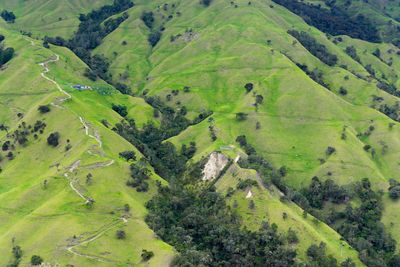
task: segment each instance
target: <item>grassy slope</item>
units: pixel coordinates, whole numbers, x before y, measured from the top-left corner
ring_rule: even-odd
[[[285,9],[269,2],[253,1],[249,7],[248,1],[236,1],[237,9],[228,2],[215,0],[209,8],[202,7],[196,2],[174,2],[177,8],[167,11],[157,10],[157,2],[138,2],[136,7],[130,11],[130,18],[104,40],[96,52],[106,54],[112,62],[111,70],[115,78],[127,71],[130,77],[122,81],[133,86],[140,92],[149,88],[150,94],[165,97],[173,88],[181,91],[169,104],[173,106],[185,105],[191,113],[209,109],[213,110],[218,140],[212,144],[209,135],[207,122],[191,127],[177,137],[170,139],[177,145],[195,140],[199,148],[196,158],[219,149],[221,145],[234,144],[238,135],[245,134],[256,149],[278,166],[285,165],[290,169],[286,182],[298,188],[308,184],[315,174],[324,179],[331,173],[331,178],[343,184],[369,177],[375,188],[387,191],[389,177],[395,177],[400,170],[398,162],[400,147],[398,136],[400,130],[398,124],[372,108],[372,95],[383,97],[383,102],[392,105],[399,99],[377,88],[376,82],[370,78],[366,81],[356,77],[352,72],[367,78],[368,74],[362,65],[353,60],[343,51],[347,45],[356,44],[363,65],[371,63],[380,72],[384,73],[389,81],[398,84],[398,48],[385,44],[370,44],[348,38],[336,45],[322,33],[308,25]],[[346,65],[348,70],[340,67],[328,67],[322,63],[286,33],[291,28],[307,31],[339,57],[338,66]],[[166,22],[162,40],[154,49],[145,44],[148,30],[139,18],[143,9],[152,9],[160,22],[162,15],[173,14],[173,19]],[[281,50],[296,61],[308,65],[310,70],[317,68],[324,73],[324,78],[331,86],[331,91],[315,83],[284,55]],[[255,111],[253,94],[246,95],[243,87],[246,82],[254,82],[256,93],[264,96],[264,103]],[[393,58],[393,66],[389,67],[371,54],[378,46],[383,52],[383,58]],[[180,38],[170,43],[170,35],[184,34],[191,28],[196,38],[190,41]],[[393,221],[392,232],[399,232],[399,226],[388,211],[383,221],[388,225]],[[235,112],[245,112],[249,114],[249,119],[241,123],[235,120]],[[337,152],[328,159],[324,154],[328,146],[334,146]],[[374,157],[362,148],[369,143],[377,152]],[[356,136],[367,131],[372,124],[375,128],[370,136]],[[344,97],[337,92],[342,85],[350,92]],[[341,140],[342,128],[346,127],[346,140]],[[386,201],[387,210],[393,210],[392,201]],[[183,93],[183,86],[191,86],[190,93]],[[255,125],[257,121],[261,123],[261,130],[255,131]],[[326,164],[320,164],[318,158],[325,158]],[[395,123],[393,129],[389,131],[388,123]],[[139,49],[140,53],[132,53],[132,49]],[[383,148],[385,144],[390,148],[386,152]],[[127,46],[122,45],[123,40],[127,41]],[[177,11],[183,13],[179,17]]]
[[[280,230],[286,231],[290,228],[297,233],[300,242],[292,245],[297,251],[300,259],[306,259],[306,249],[317,240],[325,242],[328,246],[329,253],[339,260],[342,260],[350,257],[359,265],[361,264],[357,258],[357,252],[346,243],[340,240],[340,236],[332,229],[323,223],[315,221],[313,217],[309,215],[304,219],[303,212],[299,207],[292,203],[284,203],[279,200],[281,193],[276,188],[272,187],[268,190],[261,186],[260,180],[254,170],[241,169],[237,164],[233,164],[224,175],[215,184],[218,191],[224,194],[229,187],[235,188],[240,179],[250,179],[258,181],[259,186],[248,188],[242,191],[237,189],[232,197],[228,198],[228,203],[232,206],[237,203],[235,210],[239,212],[242,216],[245,224],[252,230],[258,229],[263,221],[267,221],[278,225]],[[253,200],[255,204],[255,209],[251,210],[248,203]],[[252,194],[251,198],[246,196],[250,190]],[[342,257],[340,253],[341,244],[345,244],[342,248]],[[285,219],[283,217],[283,212],[289,216]]]
[[[79,24],[78,18],[80,13],[89,13],[92,9],[100,7],[106,4],[112,3],[112,0],[53,0],[49,1],[43,0],[29,0],[31,1],[21,0],[12,1],[4,0],[0,0],[0,9],[6,9],[14,12],[17,18],[15,24],[7,25],[16,30],[22,30],[27,32],[31,32],[35,35],[45,36],[43,35],[68,37],[72,35],[72,34]]]
[[[328,171],[332,172],[332,178],[341,183],[347,183],[369,176],[375,187],[386,191],[388,178],[394,177],[398,171],[399,128],[397,123],[390,132],[387,125],[393,121],[371,108],[373,94],[384,98],[384,103],[393,104],[398,99],[376,88],[374,81],[368,82],[358,79],[349,72],[339,67],[329,68],[307,52],[300,44],[292,45],[293,38],[286,33],[287,29],[294,28],[308,31],[331,51],[339,56],[339,64],[347,65],[348,69],[361,75],[368,76],[363,67],[345,54],[343,50],[347,44],[357,45],[363,64],[370,63],[393,82],[398,83],[396,67],[399,63],[397,55],[386,52],[388,48],[397,49],[385,44],[375,45],[347,38],[336,46],[321,33],[281,7],[270,8],[270,2],[252,1],[252,5],[248,6],[248,1],[237,1],[238,9],[225,1],[215,0],[209,8],[202,8],[197,2],[177,1],[167,1],[170,5],[174,3],[177,8],[157,11],[158,1],[136,1],[137,6],[130,10],[130,18],[105,39],[103,44],[94,52],[106,54],[112,62],[111,69],[115,78],[127,72],[129,77],[121,80],[139,90],[149,89],[150,93],[164,97],[172,89],[182,90],[184,86],[191,86],[191,93],[180,92],[170,104],[178,107],[178,100],[189,109],[189,115],[207,109],[214,110],[218,139],[214,144],[210,140],[207,121],[192,127],[171,140],[178,145],[195,140],[198,146],[197,159],[223,145],[234,144],[237,135],[246,134],[250,142],[257,145],[257,149],[277,166],[285,165],[289,168],[288,183],[298,188],[307,184],[313,176],[327,177]],[[278,196],[262,190],[255,197],[257,214],[248,214],[243,194],[236,194],[246,224],[252,227],[262,219],[267,209],[282,227],[298,227],[299,232],[308,228],[313,234],[303,236],[298,248],[303,254],[306,245],[317,240],[328,241],[329,253],[338,254],[338,236],[321,223],[312,230],[309,219],[304,220],[298,207],[278,202]],[[104,118],[113,123],[119,120],[116,114],[103,112],[112,102],[131,103],[132,108],[130,112],[140,124],[149,119],[153,111],[140,100],[118,95],[100,97],[90,92],[72,92],[75,100],[68,104],[71,109],[81,114],[97,128],[104,137],[113,135],[99,123]],[[56,79],[65,89],[74,83],[89,83],[81,78],[83,67],[79,64],[72,70],[67,68],[75,64],[68,52],[57,50],[63,60],[57,64]],[[155,48],[151,49],[146,40],[149,31],[139,18],[142,10],[153,10],[159,22],[173,13],[173,19],[166,22],[162,40]],[[284,51],[298,62],[306,63],[310,69],[317,68],[323,71],[332,88],[332,92],[313,82],[279,51]],[[383,221],[400,241],[395,212],[397,204],[386,199],[386,209]],[[254,82],[256,93],[264,95],[264,102],[255,113],[254,98],[251,94],[245,95],[243,85],[247,82]],[[370,54],[378,46],[385,52],[383,58],[393,57],[393,67],[389,68]],[[100,247],[112,237],[114,233],[110,232],[102,238],[86,247],[88,252],[101,252]],[[325,149],[333,145],[337,151],[322,166],[317,158],[325,158]],[[189,42],[182,37],[171,43],[170,36],[179,34],[189,36],[188,29],[194,30],[195,39]],[[288,223],[281,222],[281,210],[287,210],[297,221]],[[236,112],[249,112],[249,120],[239,123],[233,118]],[[377,149],[377,154],[374,158],[362,149],[365,143]],[[357,133],[364,132],[371,125],[375,126],[374,132],[368,137],[357,138]],[[104,148],[109,155],[116,156],[119,151],[105,141]],[[341,85],[350,91],[347,96],[339,96],[338,91]],[[10,113],[1,115],[11,123],[16,121],[14,110],[14,118]],[[343,126],[347,126],[347,140],[340,140]],[[382,153],[382,141],[389,146],[388,152]],[[14,107],[33,107],[22,101]],[[261,130],[254,130],[256,121],[261,122]],[[84,160],[91,162],[96,160],[85,154]],[[228,151],[228,155],[235,158],[237,151]],[[4,88],[18,83],[10,80]],[[104,187],[93,191],[104,194]],[[355,256],[352,251],[346,249],[346,254]],[[41,98],[36,101],[51,102]],[[126,253],[113,251],[114,255]],[[67,36],[71,32],[61,32]],[[127,45],[121,45],[125,39]],[[37,78],[38,83],[45,82]]]
[[[1,222],[0,231],[0,261],[3,266],[11,259],[11,240],[15,238],[15,244],[20,245],[24,253],[21,265],[25,266],[33,254],[41,255],[47,261],[64,265],[68,263],[78,266],[113,266],[131,264],[136,265],[141,263],[140,256],[142,249],[153,250],[156,256],[149,263],[154,266],[161,266],[169,262],[174,252],[170,246],[155,238],[154,234],[143,221],[146,211],[144,204],[155,192],[155,184],[151,180],[149,193],[138,193],[124,184],[129,176],[129,165],[118,157],[118,153],[124,150],[136,150],[130,144],[100,123],[103,118],[113,124],[121,119],[111,108],[111,103],[130,105],[130,114],[138,121],[148,119],[152,113],[152,108],[146,105],[143,100],[121,95],[114,90],[112,95],[103,96],[96,92],[78,92],[71,90],[70,85],[75,83],[90,84],[87,80],[80,75],[86,66],[67,50],[62,48],[54,48],[53,52],[38,46],[31,46],[30,42],[11,33],[1,31],[7,35],[8,44],[17,49],[17,56],[10,62],[0,78],[0,93],[7,96],[7,101],[1,103],[1,120],[14,127],[22,121],[31,124],[43,118],[48,126],[36,141],[31,136],[26,147],[16,146],[16,157],[13,161],[4,160],[0,164],[4,171],[0,175]],[[60,55],[60,62],[48,64],[51,71],[48,76],[54,79],[72,94],[72,100],[66,100],[66,110],[53,107],[50,113],[41,116],[37,110],[38,105],[51,103],[56,97],[62,97],[53,84],[40,77],[41,67],[35,64],[52,56],[54,52]],[[116,160],[111,166],[91,170],[77,169],[70,177],[75,177],[87,196],[91,197],[96,201],[93,209],[86,208],[85,203],[70,187],[68,179],[64,175],[65,169],[77,159],[81,160],[81,165]],[[73,255],[66,249],[74,235],[80,240],[102,232],[106,230],[97,240],[75,248],[75,251],[114,261],[116,263],[102,262],[82,256]],[[96,154],[99,149],[95,140],[85,135],[85,131],[77,115],[81,115],[91,128],[90,133],[96,132],[101,136],[104,154]],[[46,138],[52,131],[58,131],[61,136],[59,148],[52,148],[46,144]],[[124,240],[117,240],[114,232],[119,229],[125,230],[128,237]],[[93,182],[89,185],[85,184],[86,176],[89,172],[93,175]],[[73,146],[67,153],[64,149],[68,138]],[[127,203],[131,206],[130,214],[123,212],[123,206]],[[24,116],[23,120],[17,121],[16,112],[22,112]],[[99,82],[91,86],[108,87],[105,83]],[[43,180],[47,180],[47,189],[43,188]],[[129,217],[127,222],[123,222],[121,216]],[[12,104],[19,108],[7,110]],[[165,182],[155,175],[153,179]],[[31,95],[29,91],[42,93]],[[89,154],[88,150],[94,151],[95,155]],[[5,140],[3,131],[0,138]]]

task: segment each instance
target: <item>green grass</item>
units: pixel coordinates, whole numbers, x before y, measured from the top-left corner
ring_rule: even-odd
[[[60,36],[65,38],[70,37],[77,28],[79,24],[79,14],[81,13],[85,14],[106,4],[111,4],[113,0],[50,0],[52,1],[38,0],[29,1],[21,0],[12,1],[4,0],[0,0],[0,10],[6,9],[15,13],[17,18],[14,24],[6,25],[10,28],[16,30],[22,30],[26,32],[31,32],[35,36],[42,36],[46,35],[51,36]]]
[[[283,235],[290,228],[296,232],[300,242],[289,245],[296,250],[301,260],[306,261],[307,259],[306,252],[307,248],[317,240],[324,242],[328,245],[328,253],[337,258],[340,262],[348,258],[353,259],[357,266],[362,264],[357,257],[357,252],[345,242],[342,251],[342,256],[340,255],[341,243],[340,236],[332,229],[322,222],[315,220],[313,216],[309,215],[304,219],[303,212],[298,206],[293,203],[287,203],[280,201],[280,195],[279,190],[272,186],[270,189],[265,189],[261,184],[260,178],[256,175],[254,170],[241,169],[237,164],[233,164],[226,173],[217,181],[215,185],[218,191],[225,195],[227,189],[230,187],[236,190],[234,194],[228,199],[228,203],[238,212],[242,215],[244,225],[252,230],[257,230],[261,226],[262,222],[276,223]],[[258,187],[254,186],[241,190],[236,189],[239,179],[250,179],[258,181]],[[255,210],[249,209],[249,203],[252,199],[255,204]],[[250,190],[252,194],[251,198],[247,196]],[[287,213],[287,218],[283,218],[283,213]]]
[[[115,79],[131,85],[140,93],[146,89],[164,99],[174,88],[181,92],[168,103],[173,107],[186,106],[191,116],[204,110],[213,110],[218,140],[212,143],[209,134],[207,121],[192,127],[170,140],[178,146],[195,140],[198,147],[195,159],[199,159],[224,145],[231,144],[236,145],[235,140],[238,135],[245,134],[251,144],[277,167],[284,165],[290,170],[285,182],[299,189],[308,185],[315,174],[325,180],[329,171],[333,174],[329,177],[344,185],[368,176],[376,189],[387,190],[389,177],[395,177],[400,170],[399,158],[398,124],[374,109],[372,95],[381,96],[388,105],[392,105],[399,99],[376,88],[376,82],[371,79],[367,81],[357,78],[352,72],[365,77],[369,75],[362,65],[350,58],[344,51],[347,45],[356,45],[362,64],[373,64],[380,75],[384,73],[389,82],[398,83],[397,48],[387,44],[372,44],[344,37],[344,41],[337,43],[278,5],[270,9],[270,2],[253,1],[251,6],[245,1],[237,1],[238,9],[224,1],[214,1],[210,7],[204,9],[195,2],[180,2],[175,9],[173,19],[165,22],[165,30],[159,44],[151,49],[145,41],[148,30],[140,20],[140,10],[150,8],[148,4],[138,2],[136,8],[129,11],[130,17],[120,28],[109,35],[101,46],[96,49],[96,53],[103,53],[112,61],[111,70]],[[307,31],[340,59],[336,67],[328,67],[313,56],[287,33],[291,28]],[[324,73],[324,79],[331,86],[329,90],[317,84],[308,77],[280,51],[299,63],[307,64],[310,70],[317,68]],[[255,99],[252,93],[246,95],[243,85],[251,81],[255,86],[254,93],[263,95],[265,102],[256,109],[253,105]],[[194,40],[186,41],[181,37],[171,43],[170,36],[183,35],[189,29],[198,34]],[[383,59],[387,61],[392,57],[393,65],[389,67],[371,54],[379,46]],[[250,115],[245,122],[235,121],[236,112],[245,112]],[[367,143],[377,150],[374,158],[362,148]],[[365,132],[371,124],[376,128],[369,137],[356,135]],[[328,146],[334,146],[337,152],[328,158],[324,153]],[[338,93],[341,85],[349,91],[345,97]],[[346,127],[346,140],[341,140],[342,128]],[[118,78],[125,72],[130,73],[127,79]],[[184,86],[190,86],[190,93],[183,93]],[[255,130],[256,121],[261,123],[261,130]],[[388,127],[389,123],[396,123],[391,132]],[[229,151],[229,155],[234,159],[236,151]],[[325,159],[327,163],[321,164],[319,158]],[[390,148],[383,152],[384,143]],[[121,44],[124,39],[127,43],[126,47]],[[176,15],[175,11],[181,11],[181,16]]]
[[[174,249],[157,238],[143,220],[147,212],[144,205],[156,191],[154,180],[166,182],[153,173],[149,193],[140,193],[124,184],[130,177],[128,163],[118,157],[118,153],[125,150],[135,150],[140,158],[140,153],[130,144],[100,122],[104,118],[112,125],[123,119],[111,109],[111,103],[127,105],[129,109],[129,115],[140,124],[152,119],[153,109],[141,99],[123,95],[103,82],[89,83],[81,74],[86,66],[66,49],[56,48],[53,51],[60,55],[60,62],[48,64],[51,71],[48,75],[59,83],[63,88],[71,93],[72,99],[66,101],[64,110],[50,105],[51,112],[41,115],[37,109],[40,104],[49,104],[57,97],[63,97],[54,85],[40,77],[42,68],[35,64],[44,60],[53,55],[51,51],[38,46],[32,47],[30,42],[11,34],[7,35],[7,42],[17,49],[17,55],[8,65],[0,82],[0,92],[7,96],[0,113],[2,120],[13,129],[23,121],[31,125],[37,120],[44,120],[47,126],[43,134],[35,141],[30,135],[28,144],[24,147],[16,145],[15,159],[11,161],[4,159],[0,164],[3,170],[0,176],[0,219],[2,223],[0,229],[0,261],[2,265],[11,260],[12,239],[21,247],[24,253],[21,264],[27,264],[33,254],[41,255],[46,262],[79,266],[110,266],[108,262],[102,262],[86,257],[72,254],[66,249],[70,239],[75,236],[79,239],[107,230],[97,240],[73,249],[78,252],[110,260],[117,265],[145,265],[140,256],[142,249],[151,250],[156,254],[149,262],[153,267],[167,264],[174,254]],[[69,175],[76,178],[85,195],[94,199],[95,203],[92,209],[87,208],[84,201],[71,188],[67,179],[63,174],[68,166],[79,159],[82,165],[115,160],[114,165],[86,171],[79,171]],[[90,134],[98,133],[101,137],[104,154],[96,156],[88,153],[97,143],[94,139],[87,136],[78,116],[82,117],[91,126]],[[89,84],[94,87],[110,87],[111,95],[102,95],[96,91],[78,92],[69,87],[73,84]],[[46,138],[53,131],[60,132],[60,144],[56,149],[47,145]],[[126,240],[117,240],[115,230],[124,229],[127,234]],[[27,92],[30,88],[43,93],[31,97]],[[10,111],[4,107],[14,102],[19,109]],[[93,175],[92,182],[86,185],[86,176],[89,172]],[[124,204],[129,204],[131,208],[129,214],[123,211]],[[16,117],[17,110],[25,114],[22,120]],[[67,138],[73,147],[66,152]],[[127,223],[121,220],[122,215],[129,217]],[[20,95],[12,95],[11,90],[18,91]],[[47,189],[42,183],[47,179]],[[116,223],[108,230],[107,225]]]

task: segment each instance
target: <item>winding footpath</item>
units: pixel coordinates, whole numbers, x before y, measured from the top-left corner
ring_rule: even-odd
[[[123,217],[121,219],[108,225],[103,226],[101,230],[95,231],[97,233],[80,241],[75,239],[73,243],[66,246],[66,250],[75,255],[90,258],[101,262],[118,263],[115,261],[101,257],[78,252],[73,249],[91,242],[99,238],[108,231],[118,226],[122,223],[128,222],[127,218]],[[78,169],[81,160],[79,159],[66,168],[64,175],[70,182],[69,184],[71,188],[78,196],[84,200],[86,204],[94,200],[87,196],[73,184],[78,184],[78,179],[70,177],[73,172],[102,168],[110,166],[115,162],[113,159],[107,162],[98,162],[85,166],[81,169]],[[54,80],[45,75],[50,72],[48,64],[52,62],[57,62],[60,58],[58,54],[54,53],[55,57],[53,60],[51,58],[44,62],[37,64],[45,69],[41,72],[41,77],[56,85],[58,90],[66,96],[62,98],[56,98],[51,104],[56,107],[62,109],[68,109],[64,106],[59,105],[67,100],[73,98],[70,94],[61,88],[61,86]],[[90,134],[91,129],[88,123],[86,123],[83,117],[71,110],[70,111],[77,115],[85,131],[85,135],[95,140],[98,146],[102,154],[106,155],[102,149],[102,142],[100,136],[93,130],[94,135]],[[24,39],[30,42],[32,46],[36,46],[35,42],[28,39]],[[88,153],[94,155],[89,148]]]

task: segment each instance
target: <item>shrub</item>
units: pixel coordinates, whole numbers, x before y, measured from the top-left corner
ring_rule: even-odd
[[[31,264],[37,266],[35,265],[40,265],[43,261],[43,260],[40,256],[36,255],[33,255],[31,258]]]
[[[252,89],[253,91],[253,84],[252,83],[249,83],[245,84],[244,88],[245,88],[247,93],[249,93]]]
[[[136,160],[136,156],[134,151],[122,151],[124,152],[120,152],[119,155],[121,157],[127,160],[128,161],[133,160],[131,161],[135,161]]]
[[[348,46],[345,51],[346,53],[347,54],[352,58],[357,61],[360,62],[360,59],[358,55],[357,56],[357,51],[355,47],[353,46]]]
[[[212,0],[201,0],[200,2],[202,5],[207,7],[211,4]]]
[[[126,238],[126,234],[124,230],[120,230],[116,231],[117,240],[118,239],[124,239]]]
[[[123,117],[126,117],[128,115],[127,108],[126,106],[122,105],[118,105],[112,104],[112,109]]]
[[[87,68],[86,70],[85,68],[84,76],[93,81],[96,81],[97,77],[97,76],[91,69]]]
[[[256,105],[261,104],[262,104],[262,103],[264,99],[262,95],[256,95],[256,103],[255,101]]]
[[[241,147],[245,147],[247,146],[247,142],[246,137],[245,135],[240,135],[242,136],[238,136],[236,139],[236,143],[237,141]]]
[[[19,259],[21,258],[23,253],[21,247],[17,245],[18,246],[14,246],[12,250],[12,253],[15,259]]]
[[[153,27],[154,19],[153,12],[143,12],[141,16],[141,18],[144,23],[147,27],[151,29]]]
[[[161,38],[161,33],[160,31],[156,31],[151,33],[150,33],[148,37],[148,40],[152,47],[156,46],[156,45],[159,41]]]
[[[5,141],[2,146],[2,150],[5,151],[9,150],[10,146],[10,141]]]
[[[341,87],[340,88],[339,93],[342,95],[347,95],[347,90],[345,88]]]
[[[395,200],[399,198],[400,196],[400,186],[395,186],[389,189],[389,197]]]
[[[50,107],[47,105],[43,105],[39,106],[38,110],[43,114],[46,113],[50,112]]]
[[[4,9],[1,13],[0,16],[6,21],[10,23],[14,23],[14,22],[16,18],[16,17],[13,12],[10,12]]]
[[[363,149],[366,151],[368,151],[371,147],[371,146],[367,144],[368,145],[364,145]]]
[[[2,46],[0,46],[0,66],[1,66],[6,63],[10,60],[11,60],[14,55],[14,48],[10,47],[4,49],[4,47]]]
[[[57,147],[59,143],[59,133],[57,132],[53,132],[55,133],[51,133],[47,139],[48,144],[54,147]]]
[[[240,121],[246,120],[248,115],[248,114],[241,112],[237,113],[236,114],[236,119]]]
[[[154,255],[154,254],[152,251],[148,251],[144,249],[143,248],[141,256],[143,261],[147,261],[153,257]]]
[[[326,152],[325,152],[327,156],[329,156],[333,154],[336,150],[334,147],[330,147],[330,145],[326,150]]]

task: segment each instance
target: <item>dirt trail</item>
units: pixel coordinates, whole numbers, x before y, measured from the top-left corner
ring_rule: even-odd
[[[85,122],[81,116],[79,116],[80,121],[84,127],[85,129],[86,135],[96,140],[100,148],[102,148],[102,142],[99,135],[96,133],[93,135],[92,136],[89,132],[90,128],[86,122]]]
[[[78,179],[73,177],[73,172],[107,167],[115,163],[113,159],[107,162],[99,162],[87,165],[88,166],[82,166],[82,169],[78,169],[81,160],[79,159],[65,169],[67,171],[63,174],[70,182],[70,186],[73,191],[87,203],[93,200],[76,187],[74,184],[78,183]],[[126,223],[128,220],[123,217],[121,221],[108,225],[103,226],[100,232],[80,242],[75,243],[77,244],[67,245],[66,248],[69,252],[79,256],[81,256],[97,260],[97,261],[114,263],[118,262],[101,257],[77,252],[74,248],[91,242],[101,237],[106,232],[122,223]],[[56,98],[51,104],[57,108],[66,109],[66,107],[59,105],[65,101],[65,100],[73,98],[70,94],[61,88],[61,86],[54,80],[45,75],[50,72],[50,70],[47,65],[52,62],[57,62],[60,58],[58,54],[54,53],[55,57],[54,59],[51,58],[44,62],[37,64],[44,68],[43,72],[39,75],[45,79],[56,85],[58,90],[65,95],[63,98]],[[97,144],[92,147],[88,151],[89,154],[96,155],[90,150],[94,150],[95,146],[98,146],[100,150],[100,155],[106,155],[102,149],[102,142],[99,134],[89,126],[82,117],[71,110],[75,114],[79,117],[79,119],[85,130],[85,135],[96,140]],[[36,46],[34,40],[24,39],[30,42],[32,46]],[[90,134],[91,129],[94,134]]]
[[[92,235],[85,239],[79,242],[79,241],[75,244],[67,245],[67,250],[72,253],[79,256],[83,256],[89,258],[94,259],[98,261],[105,262],[113,263],[117,263],[117,261],[111,260],[103,257],[91,255],[85,253],[81,253],[74,250],[77,247],[86,244],[95,240],[99,238],[105,233],[113,228],[118,227],[121,223],[121,221],[119,221],[101,227],[105,229],[100,229],[97,234]],[[122,218],[122,222],[127,222],[126,218]]]

